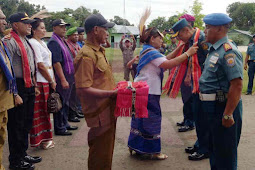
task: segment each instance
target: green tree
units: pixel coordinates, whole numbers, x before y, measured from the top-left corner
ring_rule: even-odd
[[[110,22],[113,22],[118,25],[123,25],[130,26],[131,25],[129,21],[126,19],[124,19],[118,16],[114,16],[114,19],[110,19]]]
[[[18,2],[20,1],[17,0],[0,0],[0,4],[1,4],[0,6],[3,12],[6,16],[7,20],[9,17],[9,16],[17,11]]]
[[[230,4],[227,8],[227,12],[232,19],[233,19],[232,24],[234,26],[238,28],[238,29],[250,31],[254,30],[255,20],[255,3],[246,3],[237,2]]]
[[[167,23],[169,27],[168,29],[170,29],[178,20],[178,16],[176,15],[169,17],[167,21]]]
[[[92,14],[96,14],[100,13],[99,10],[93,9]]]
[[[244,41],[244,38],[240,35],[236,36],[231,39],[238,45],[243,45]]]
[[[73,17],[76,18],[74,19],[78,21],[79,25],[80,26],[84,26],[84,22],[87,17],[91,14],[91,10],[86,8],[87,7],[82,6],[73,11]],[[95,13],[98,12],[100,11],[95,11]]]
[[[161,31],[161,32],[165,30],[165,29],[169,29],[170,27],[170,26],[166,20],[166,18],[164,17],[159,17],[155,19],[154,19],[149,23],[148,27],[155,27]]]
[[[13,14],[17,12],[25,12],[30,16],[43,9],[45,9],[45,7],[43,6],[41,7],[40,5],[30,4],[30,3],[23,0],[0,0],[0,2],[2,10],[6,16],[7,20],[11,14]]]
[[[26,13],[30,16],[36,13],[37,12],[39,11],[36,11],[35,6],[34,4],[30,4],[30,3],[23,0],[20,0],[20,1],[17,8],[17,12],[24,12]]]
[[[202,5],[204,5],[200,2],[198,1],[200,0],[196,0],[193,2],[193,6],[191,6],[191,13],[195,18],[194,27],[197,27],[201,29],[204,29],[203,24],[203,19],[205,15],[203,14],[201,14],[202,8],[203,10]]]
[[[250,32],[252,33],[253,36],[255,33],[255,26],[254,26],[250,28]]]
[[[45,21],[46,29],[47,31],[51,31],[53,30],[52,27],[52,22],[57,19],[62,19],[67,23],[71,24],[71,27],[77,26],[76,27],[80,26],[80,22],[81,22],[80,20],[76,20],[74,16],[73,15],[74,10],[73,10],[69,8],[65,8],[64,11],[54,12],[50,13],[51,17],[49,18],[47,18],[43,21]]]

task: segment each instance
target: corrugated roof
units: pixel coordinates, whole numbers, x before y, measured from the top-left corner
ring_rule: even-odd
[[[244,34],[252,37],[252,34],[248,31],[240,30],[234,29],[234,31],[236,31],[242,34]]]
[[[139,31],[138,27],[132,26],[117,25],[116,24],[113,28],[112,33],[115,33],[126,34],[124,33],[128,34],[139,35]]]

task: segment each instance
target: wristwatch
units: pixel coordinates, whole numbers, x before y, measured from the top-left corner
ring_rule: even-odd
[[[233,115],[228,115],[224,114],[223,117],[225,120],[228,120],[233,118]]]

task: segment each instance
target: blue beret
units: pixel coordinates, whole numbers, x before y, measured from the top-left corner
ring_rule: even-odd
[[[176,33],[182,29],[183,28],[189,25],[189,24],[185,18],[182,19],[177,22],[172,26],[172,30]]]
[[[205,23],[206,24],[212,25],[216,26],[223,25],[230,23],[232,20],[232,18],[231,18],[227,15],[223,13],[211,13],[213,14],[209,14],[204,17],[203,20]]]

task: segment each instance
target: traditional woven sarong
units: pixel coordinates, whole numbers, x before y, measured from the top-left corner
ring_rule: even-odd
[[[160,102],[160,95],[149,95],[148,99],[148,103],[147,107],[148,111],[148,118],[138,118],[132,117],[130,135],[128,141],[128,147],[134,150],[138,153],[145,154],[145,153],[150,154],[160,153],[161,151],[161,143],[160,139],[161,125],[161,118],[162,118],[160,105],[159,100]]]
[[[122,81],[118,83],[117,88],[118,90],[117,99],[115,111],[115,116],[117,117],[122,116],[126,117],[130,117],[133,115],[137,118],[147,118],[148,116],[147,106],[148,102],[148,97],[149,87],[147,83],[142,81],[140,82],[130,82]]]
[[[37,84],[40,92],[40,95],[36,96],[35,100],[34,113],[33,123],[32,128],[30,132],[30,141],[31,147],[36,147],[40,145],[42,143],[40,142],[52,140],[52,132],[51,128],[50,115],[47,111],[47,101],[49,94],[49,83],[44,83],[38,82]]]

